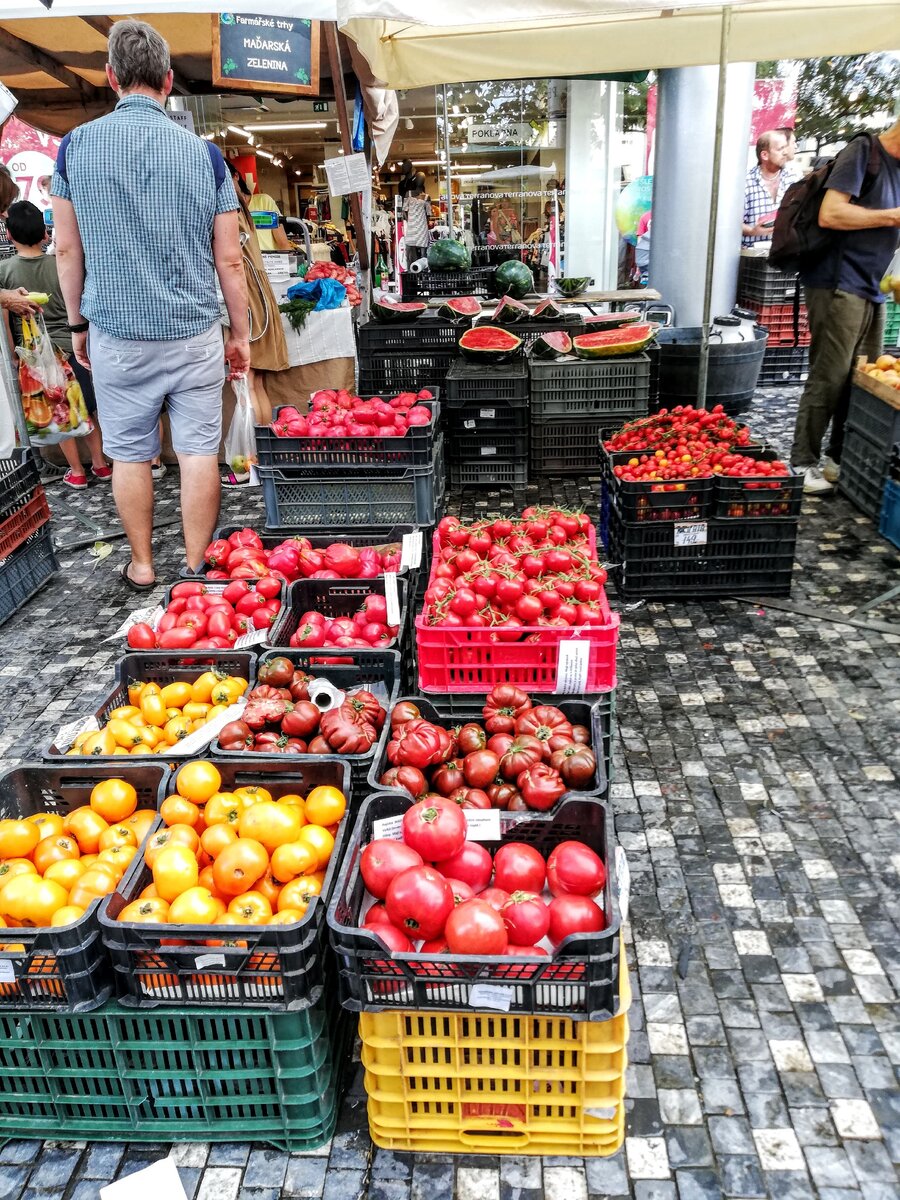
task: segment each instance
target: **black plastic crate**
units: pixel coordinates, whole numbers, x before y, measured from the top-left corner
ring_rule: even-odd
[[[468,317],[452,320],[442,318],[431,312],[425,312],[421,317],[405,322],[382,322],[372,319],[357,327],[360,356],[376,356],[386,352],[411,352],[416,354],[431,351],[444,351],[455,355],[459,337],[472,325],[472,318]]]
[[[116,891],[101,902],[99,917],[103,943],[111,961],[121,1003],[138,1007],[165,1005],[200,1005],[268,1008],[282,1010],[305,1009],[322,999],[327,971],[327,942],[325,911],[349,835],[351,819],[347,813],[338,826],[333,849],[322,886],[321,897],[313,900],[303,918],[294,924],[272,926],[216,925],[214,940],[209,926],[121,923],[115,918],[153,879],[141,853],[135,859]],[[229,792],[244,785],[263,784],[276,800],[286,794],[307,794],[314,786],[335,786],[348,796],[350,783],[349,765],[336,756],[281,756],[278,761],[261,758],[250,763],[219,760],[215,763],[222,777],[222,791]],[[178,773],[170,780],[174,791]]]
[[[158,651],[129,652],[116,663],[114,687],[110,693],[92,714],[102,729],[113,709],[128,704],[128,684],[133,681],[158,684],[162,687],[174,682],[193,682],[208,670],[244,679],[252,686],[256,672],[256,655],[248,651],[201,651],[196,653],[162,650]],[[72,762],[75,756],[69,756],[64,748],[57,747],[55,736],[41,754],[45,760]],[[92,755],[90,761],[119,762],[124,755]]]
[[[809,371],[809,347],[767,346],[765,350],[757,384],[759,388],[796,385],[805,382]]]
[[[528,449],[528,431],[501,433],[487,428],[476,432],[454,433],[449,444],[450,451],[449,458],[452,482],[454,476],[453,471],[461,465],[490,468],[493,462],[511,461],[522,462],[527,459]]]
[[[798,518],[801,512],[803,493],[803,475],[785,463],[789,473],[786,478],[761,476],[757,478],[716,475],[713,481],[712,516],[727,519],[753,519]],[[780,457],[774,450],[743,448],[737,452],[760,461],[776,461]]]
[[[841,457],[838,488],[859,509],[874,520],[878,520],[882,506],[885,484],[888,477],[891,449],[889,445],[874,442],[864,434],[849,426],[845,430],[845,434]]]
[[[678,599],[737,596],[785,596],[790,595],[798,519],[748,520],[711,518],[701,522],[624,522],[605,496],[601,511],[601,533],[614,569],[619,594],[623,599],[664,598]],[[688,544],[675,544],[685,537]]]
[[[0,949],[4,983],[0,984],[0,1010],[68,1010],[82,1012],[98,1007],[111,996],[113,984],[98,922],[98,913],[103,901],[94,901],[79,920],[65,926],[32,928],[9,927],[3,931],[8,944],[22,949]],[[158,810],[171,774],[166,763],[132,760],[125,765],[122,755],[115,763],[68,763],[64,766],[28,763],[9,769],[0,778],[0,819],[29,816],[42,811],[64,815],[89,802],[91,791],[100,782],[114,777],[128,780],[137,792],[138,808]]]
[[[741,255],[739,262],[738,285],[737,289],[739,303],[752,302],[768,305],[778,305],[792,303],[798,284],[798,275],[791,273],[785,273],[770,266],[767,258],[745,255]]]
[[[601,470],[601,435],[610,423],[623,423],[638,414],[631,411],[608,414],[602,418],[559,419],[537,421],[532,418],[530,461],[532,476],[598,475]]]
[[[616,897],[615,846],[611,811],[602,799],[564,797],[555,813],[542,815],[500,813],[501,841],[484,843],[492,853],[504,842],[519,841],[533,845],[546,857],[560,842],[574,838],[585,842],[605,861],[607,871],[604,899],[607,927],[599,933],[571,935],[549,959],[515,959],[508,956],[477,956],[405,954],[389,952],[372,931],[357,926],[365,891],[358,864],[362,848],[371,840],[374,820],[402,815],[413,803],[412,798],[378,793],[368,798],[356,820],[328,914],[331,943],[337,955],[341,982],[341,1003],[353,1011],[381,1011],[389,1009],[464,1009],[478,1004],[471,991],[478,984],[490,984],[502,990],[505,1012],[538,1015],[561,1015],[570,1019],[601,1020],[617,1014],[619,1002],[619,947],[620,921]]]
[[[320,611],[329,618],[352,617],[368,594],[385,595],[385,580],[383,576],[372,579],[342,580],[309,579],[299,580],[290,585],[287,602],[281,615],[270,630],[265,649],[288,647],[290,637],[297,629],[300,616],[306,611]],[[396,582],[400,614],[398,638],[394,645],[385,648],[404,652],[410,633],[411,611],[408,580],[399,577]],[[318,654],[331,658],[364,660],[370,654],[380,654],[381,650],[367,650],[352,648],[327,647],[319,650]]]
[[[506,323],[494,320],[488,315],[483,315],[475,321],[475,327],[484,326],[501,327],[523,340],[523,349],[528,350],[541,335],[553,331],[564,331],[572,338],[585,332],[583,317],[576,312],[565,312],[560,316],[545,320],[524,318],[518,322]]]
[[[396,701],[401,685],[401,658],[397,650],[371,651],[351,662],[349,658],[339,663],[322,661],[329,656],[320,652],[284,648],[264,653],[260,659],[260,665],[275,657],[287,657],[299,669],[318,678],[324,678],[342,691],[371,688],[389,712]],[[362,754],[340,756],[350,767],[350,799],[357,806],[366,792],[370,768],[374,759],[378,745],[377,740],[369,752]],[[274,758],[285,761],[284,755],[267,755],[263,752],[224,749],[216,740],[212,749],[214,757],[251,763],[261,759]],[[305,756],[291,756],[291,761],[297,758],[304,762]]]
[[[19,509],[25,506],[32,498],[36,489],[40,484],[39,470],[34,454],[30,448],[17,448],[9,459],[0,459],[0,523],[4,522]]]
[[[482,438],[490,443],[499,436],[527,436],[529,425],[528,407],[524,404],[510,404],[502,401],[497,403],[468,403],[459,408],[444,410],[444,425],[448,438],[449,458],[457,457],[456,448],[465,439],[477,439],[480,445]]]
[[[664,483],[645,480],[626,481],[614,476],[614,468],[639,455],[632,451],[608,451],[600,444],[600,465],[604,488],[617,512],[624,521],[637,523],[696,520],[711,515],[714,482],[712,478],[668,481]],[[605,436],[611,436],[612,431],[606,429]]]
[[[401,290],[403,300],[415,300],[430,297],[453,297],[476,296],[481,298],[493,295],[494,266],[472,267],[466,271],[438,271],[426,270],[418,273],[407,271],[401,277]]]
[[[355,472],[371,477],[392,477],[411,468],[426,468],[431,466],[440,413],[440,401],[420,401],[431,411],[432,419],[429,425],[411,426],[403,437],[279,437],[269,425],[256,426],[256,444],[259,465],[319,476],[347,476]],[[276,421],[281,407],[274,412]]]
[[[450,484],[455,489],[485,485],[511,487],[516,490],[524,488],[527,484],[529,476],[527,457],[514,461],[497,458],[487,458],[481,461],[474,460],[450,464]]]
[[[870,441],[884,446],[889,453],[889,447],[900,440],[900,408],[893,407],[887,402],[855,382],[851,388],[847,425]],[[900,394],[896,393],[899,404]]]
[[[5,622],[27,603],[60,569],[54,553],[50,525],[46,524],[37,531],[21,546],[0,563],[0,625]]]
[[[359,377],[358,392],[364,396],[380,396],[386,399],[402,391],[417,392],[424,388],[434,390],[442,387],[447,373],[457,354],[457,349],[425,351],[415,347],[408,350],[385,352],[361,352],[359,359]]]
[[[592,360],[584,360],[572,357],[546,361],[530,357],[531,392],[530,399],[533,420],[541,421],[550,418],[604,418],[609,426],[625,412],[626,419],[646,415],[649,410],[650,384],[650,358],[646,352],[634,355]]]
[[[446,375],[444,397],[447,407],[456,408],[471,404],[484,404],[488,406],[502,402],[523,405],[528,404],[529,390],[529,372],[526,360],[522,357],[506,364],[492,365],[472,362],[456,357]]]

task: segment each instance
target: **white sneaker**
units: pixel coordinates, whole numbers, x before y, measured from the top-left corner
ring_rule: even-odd
[[[836,484],[840,476],[840,465],[831,458],[826,456],[822,470],[822,475],[829,483]]]
[[[833,491],[833,485],[826,478],[818,467],[814,466],[808,468],[805,473],[803,490],[804,494],[812,495],[829,493]]]

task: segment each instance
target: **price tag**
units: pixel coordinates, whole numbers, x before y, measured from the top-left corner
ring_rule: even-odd
[[[476,421],[468,419],[463,422],[465,428],[473,431],[476,427]]]
[[[119,640],[127,635],[128,631],[135,625],[139,623],[146,623],[155,629],[164,612],[162,605],[151,608],[143,608],[132,611],[119,628],[110,636],[103,641],[110,642]]]
[[[624,849],[620,846],[616,846],[615,857],[615,864],[617,897],[620,913],[620,918],[623,923],[627,920],[630,906],[630,870]]]
[[[225,967],[226,963],[225,955],[220,954],[203,954],[195,957],[195,965],[197,969],[205,969],[211,967]]]
[[[169,1200],[188,1200],[174,1159],[166,1157],[153,1162],[149,1167],[131,1174],[113,1183],[99,1189],[100,1200],[158,1200],[161,1196]]]
[[[556,692],[563,694],[580,694],[586,691],[590,658],[590,643],[580,639],[571,638],[562,640],[558,644],[558,655]]]
[[[674,526],[674,547],[683,547],[702,546],[707,544],[708,522],[676,522]]]
[[[64,751],[70,748],[78,734],[85,732],[95,732],[99,730],[99,724],[95,715],[90,717],[80,718],[63,725],[59,730],[54,742],[57,750]]]
[[[510,1012],[513,995],[513,989],[505,986],[486,984],[474,984],[471,989],[469,996],[469,1006],[478,1009],[488,1009],[505,1012]]]
[[[464,809],[467,828],[467,837],[472,840],[481,841],[499,840],[501,835],[500,824],[500,813],[499,809],[480,810],[476,809]]]
[[[387,613],[387,624],[391,626],[399,626],[401,615],[399,602],[396,572],[386,572],[384,577],[385,581],[385,593]]]
[[[9,959],[2,959],[0,962],[0,982],[7,983],[15,982],[15,971],[13,961]]]
[[[234,644],[234,650],[241,650],[265,642],[270,631],[267,627],[262,629],[256,629],[246,633],[237,638]]]
[[[481,456],[495,456],[497,452],[496,447],[492,446],[481,446]]]
[[[417,529],[412,532],[403,535],[401,553],[401,568],[414,569],[421,565],[423,546],[423,535],[421,529]]]
[[[396,816],[383,818],[373,822],[372,835],[373,840],[381,839],[398,840],[401,838],[402,828],[402,814]]]
[[[480,417],[485,420],[494,420],[496,415],[496,410],[492,408],[487,409],[483,408],[480,411]]]

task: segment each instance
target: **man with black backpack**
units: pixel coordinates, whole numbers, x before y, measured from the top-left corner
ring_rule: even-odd
[[[807,306],[811,335],[809,376],[798,408],[791,457],[792,466],[805,472],[804,493],[813,494],[831,493],[838,477],[853,366],[859,354],[874,360],[882,351],[885,298],[878,285],[897,247],[900,224],[900,120],[882,135],[857,134],[835,159],[789,189],[776,222],[769,262],[784,269],[799,269]],[[831,435],[820,470],[822,442],[830,420]]]

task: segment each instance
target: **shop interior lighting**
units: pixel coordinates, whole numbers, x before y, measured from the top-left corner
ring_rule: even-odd
[[[228,125],[227,130],[238,136],[252,140],[252,136],[246,129]]]
[[[256,152],[257,154],[266,158],[271,161],[274,161],[275,157],[273,154],[266,151],[262,149],[258,149]]]
[[[282,131],[308,129],[324,129],[328,127],[328,122],[321,121],[303,122],[295,122],[253,123],[251,128],[255,130],[264,131]]]

